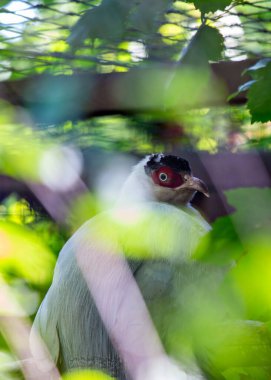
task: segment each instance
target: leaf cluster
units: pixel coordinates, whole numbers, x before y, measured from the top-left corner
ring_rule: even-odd
[[[238,93],[245,91],[247,91],[247,95],[248,101],[247,105],[250,112],[251,116],[252,123],[259,122],[267,122],[271,120],[271,110],[270,106],[271,102],[271,95],[270,91],[271,81],[271,59],[267,58],[259,61],[254,65],[245,71],[252,77],[252,79],[239,87]]]
[[[270,371],[271,336],[270,332],[271,306],[270,288],[271,264],[270,236],[271,220],[268,212],[271,199],[271,189],[247,188],[226,191],[226,196],[229,203],[235,207],[235,211],[229,216],[218,219],[213,225],[212,230],[202,239],[194,255],[195,262],[183,264],[174,269],[164,263],[160,266],[165,276],[171,273],[170,288],[158,299],[149,301],[154,320],[163,340],[165,346],[172,356],[188,365],[195,353],[198,364],[208,379],[224,379],[231,380],[240,379],[253,380],[257,379],[268,380]],[[248,204],[252,208],[248,214]]]

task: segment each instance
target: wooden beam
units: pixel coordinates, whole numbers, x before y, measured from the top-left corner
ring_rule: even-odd
[[[154,88],[150,87],[148,82],[152,76],[153,70],[166,69],[161,65],[152,69],[140,68],[131,70],[125,73],[95,74],[91,73],[85,73],[66,76],[38,75],[19,80],[0,82],[0,97],[11,104],[24,107],[36,123],[59,123],[68,120],[73,120],[85,119],[100,115],[122,114],[126,115],[149,112],[160,112],[159,103],[151,102],[152,94],[165,93],[169,79],[175,72],[176,66],[165,66],[169,76],[155,82]],[[244,70],[254,64],[255,60],[236,61],[214,63],[210,65],[213,74],[224,86],[226,90],[219,102],[226,105],[228,95],[234,93],[240,85],[249,80],[248,75],[242,76]],[[244,93],[231,100],[231,104],[242,104],[247,101]],[[148,90],[152,91],[149,97],[140,96]],[[211,106],[215,104],[204,104],[204,106]]]

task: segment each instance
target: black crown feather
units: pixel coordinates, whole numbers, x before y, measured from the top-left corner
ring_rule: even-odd
[[[165,155],[161,153],[162,154],[152,154],[147,162],[145,166],[145,170],[148,175],[152,170],[155,170],[162,166],[167,166],[171,168],[175,171],[179,172],[183,171],[184,172],[191,173],[191,169],[188,161],[180,157],[179,157],[172,155]]]

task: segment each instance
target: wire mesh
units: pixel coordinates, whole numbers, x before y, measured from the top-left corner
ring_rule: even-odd
[[[58,0],[29,1],[25,0],[3,1],[0,10],[0,52],[1,56],[0,71],[1,79],[14,78],[36,73],[71,74],[87,70],[98,72],[126,71],[133,67],[152,60],[166,62],[176,61],[179,57],[182,50],[200,25],[201,17],[200,12],[194,8],[193,4],[179,1],[169,2],[170,6],[157,21],[155,28],[148,34],[136,27],[126,29],[126,33],[113,41],[96,38],[90,38],[91,34],[77,42],[76,46],[69,43],[74,26],[83,14],[91,9],[97,10],[100,2],[79,0],[66,1]],[[225,48],[224,53],[224,59],[237,60],[254,57],[270,57],[271,9],[271,1],[253,0],[248,0],[229,7],[222,11],[207,15],[209,24],[216,26],[224,37]],[[90,27],[86,23],[86,29]]]

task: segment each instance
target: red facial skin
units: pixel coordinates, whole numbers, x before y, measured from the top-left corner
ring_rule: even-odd
[[[156,184],[163,187],[174,188],[181,186],[184,182],[181,175],[173,170],[169,167],[168,166],[164,166],[152,172],[151,176],[155,184]]]

